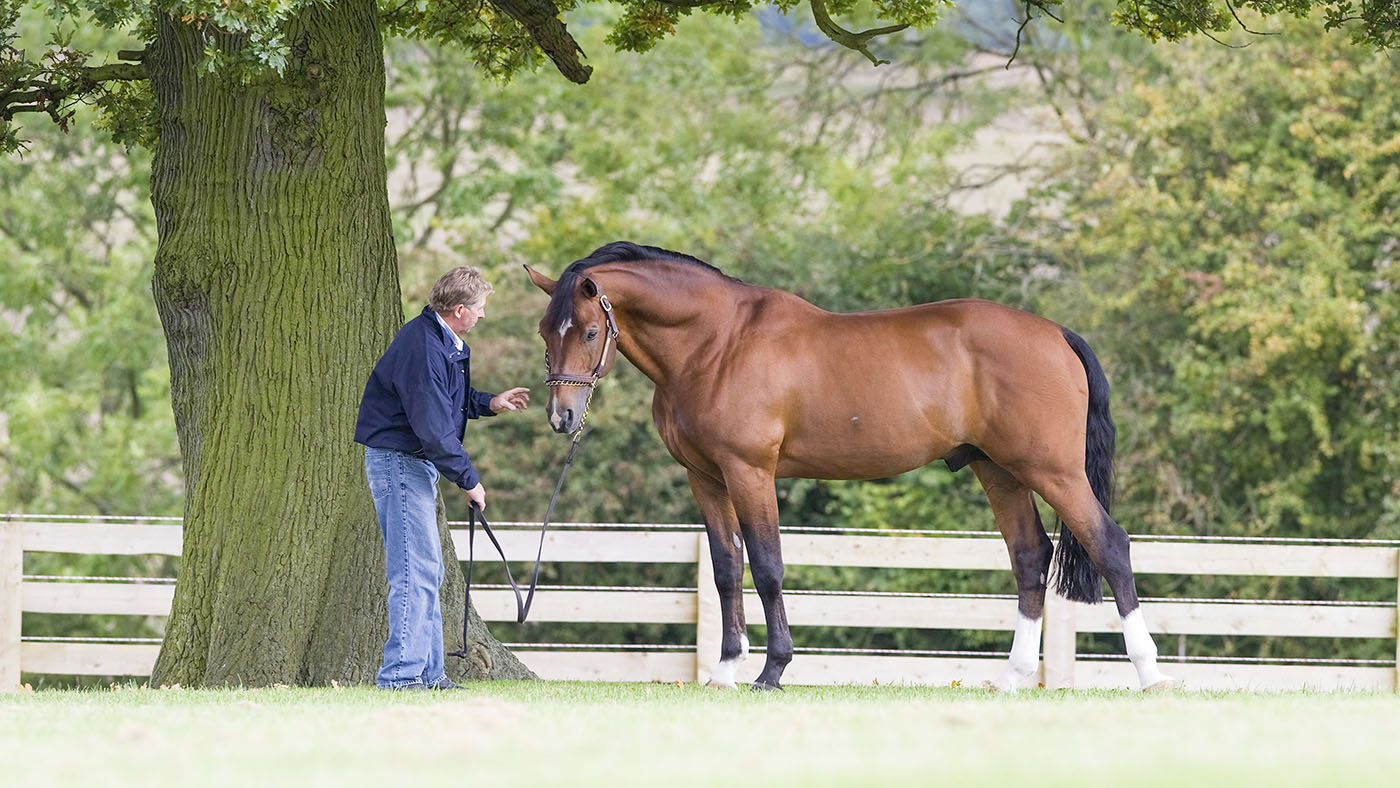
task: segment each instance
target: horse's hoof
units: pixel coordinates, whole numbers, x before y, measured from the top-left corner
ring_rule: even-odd
[[[1185,684],[1182,680],[1169,677],[1163,677],[1163,678],[1143,688],[1142,692],[1157,692],[1180,689],[1184,688]]]
[[[717,682],[712,678],[706,682],[705,687],[716,690],[737,690],[737,684],[730,682]]]
[[[767,682],[762,680],[753,682],[752,689],[754,691],[782,691],[783,687],[778,682]]]
[[[980,685],[980,689],[997,694],[1002,694],[1004,693],[1011,694],[1016,692],[1016,687],[1003,687],[992,680],[984,680]]]

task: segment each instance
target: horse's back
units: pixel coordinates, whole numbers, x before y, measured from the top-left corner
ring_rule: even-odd
[[[840,352],[846,363],[860,369],[889,368],[894,362],[917,367],[941,366],[942,374],[975,376],[988,367],[1013,368],[1020,374],[1028,374],[1054,360],[1063,362],[1074,358],[1058,324],[1023,310],[981,299],[959,298],[888,310],[843,314],[825,313],[813,334],[821,337],[821,344],[830,352]]]
[[[875,323],[896,323],[906,321],[937,329],[955,328],[959,329],[968,328],[984,330],[996,326],[1000,320],[1020,330],[1059,331],[1058,324],[1018,308],[983,299],[971,298],[956,298],[898,308],[852,313],[826,313],[833,318]]]

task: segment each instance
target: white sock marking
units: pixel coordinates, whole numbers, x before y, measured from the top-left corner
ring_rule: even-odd
[[[1040,642],[1042,618],[1031,619],[1018,611],[1018,619],[1013,638],[1013,643],[1008,663],[1004,670],[991,682],[995,688],[1004,692],[1015,692],[1024,680],[1034,675],[1038,666],[1040,654]]]
[[[1122,618],[1125,645],[1125,649],[1139,675],[1140,687],[1144,689],[1160,682],[1173,680],[1158,669],[1157,662],[1157,649],[1143,618],[1140,607]]]
[[[711,677],[707,683],[711,685],[730,687],[737,687],[735,678],[739,667],[744,661],[749,653],[750,645],[749,640],[746,634],[741,634],[740,639],[741,649],[739,655],[733,658],[721,661],[716,667]]]

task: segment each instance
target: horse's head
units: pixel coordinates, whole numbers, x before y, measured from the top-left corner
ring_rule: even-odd
[[[558,433],[572,433],[581,426],[591,394],[598,380],[610,370],[615,362],[618,330],[608,299],[593,279],[579,272],[567,270],[556,282],[526,265],[532,283],[552,297],[539,326],[539,332],[546,345],[547,383],[549,391],[546,411],[552,428]]]

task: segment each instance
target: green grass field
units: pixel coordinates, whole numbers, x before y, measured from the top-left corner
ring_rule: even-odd
[[[518,786],[866,785],[1170,786],[1390,786],[1400,782],[1400,696],[1371,694],[1232,694],[1027,691],[1012,697],[952,688],[789,688],[785,693],[716,692],[693,685],[514,682],[473,685],[466,692],[392,694],[368,688],[199,691],[126,688],[101,691],[49,691],[0,696],[0,785],[59,785],[249,785]]]

